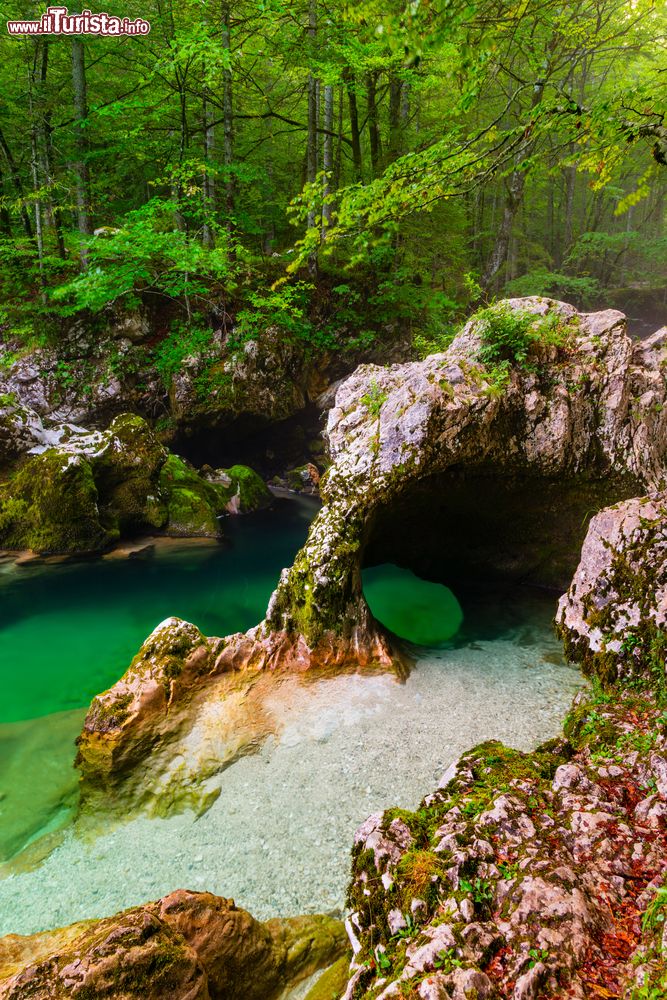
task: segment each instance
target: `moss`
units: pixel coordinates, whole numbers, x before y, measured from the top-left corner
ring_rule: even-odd
[[[445,878],[447,870],[442,857],[432,851],[417,848],[405,852],[401,858],[397,867],[397,875],[400,882],[400,889],[401,909],[409,911],[410,905],[415,898],[423,899],[431,908],[436,905],[439,889],[439,882],[441,878]]]
[[[39,455],[31,457],[2,489],[0,496],[0,544],[11,549],[29,549],[42,553],[78,553],[98,551],[105,548],[118,537],[117,530],[102,525],[98,505],[98,492],[89,461],[83,457],[64,454],[56,449],[50,449]]]
[[[166,529],[168,534],[179,536],[219,537],[222,533],[218,517],[221,507],[220,498],[215,486],[207,482],[180,457],[170,454],[162,467],[160,475],[160,490],[166,498],[168,514]]]
[[[97,697],[93,701],[90,711],[90,718],[96,729],[105,732],[111,729],[116,729],[120,728],[129,715],[129,706],[132,701],[132,695],[128,693],[106,702]]]
[[[162,528],[167,521],[167,508],[160,491],[160,472],[167,458],[167,453],[155,436],[146,421],[136,415],[127,414],[117,417],[110,425],[107,444],[91,461],[100,496],[101,518],[116,526],[121,535]]]
[[[238,513],[246,513],[260,509],[268,505],[272,499],[271,494],[261,477],[249,467],[242,465],[236,465],[222,471],[231,482],[228,486],[216,483],[216,488],[223,507],[229,510],[229,505],[232,504]]]
[[[343,956],[325,971],[306,995],[304,1000],[337,1000],[344,993],[350,974],[349,970],[350,956]]]

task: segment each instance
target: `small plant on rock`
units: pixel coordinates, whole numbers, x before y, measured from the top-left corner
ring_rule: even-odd
[[[370,385],[369,391],[361,397],[361,401],[366,408],[371,417],[375,418],[379,417],[381,409],[388,397],[388,393],[380,388],[376,379],[372,379]]]

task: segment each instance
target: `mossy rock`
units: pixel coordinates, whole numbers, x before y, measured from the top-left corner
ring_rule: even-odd
[[[337,1000],[344,994],[350,975],[350,956],[348,955],[340,958],[321,975],[305,996],[304,1000]]]
[[[166,498],[168,517],[166,528],[168,534],[176,536],[205,537],[218,537],[222,534],[218,516],[224,507],[223,499],[215,485],[207,482],[180,457],[170,454],[161,470],[160,479],[161,492]]]
[[[121,535],[136,533],[138,531],[162,528],[166,524],[168,513],[166,503],[160,492],[160,473],[169,455],[142,418],[131,414],[123,414],[115,419],[109,427],[107,445],[91,459],[96,482],[102,499],[101,516],[117,526]]]
[[[0,492],[0,545],[13,549],[29,549],[41,553],[82,553],[102,550],[117,539],[118,533],[114,527],[102,526],[98,504],[99,497],[90,462],[83,456],[64,453],[56,449],[50,449],[25,463]]]
[[[242,465],[235,465],[228,469],[221,470],[221,480],[215,483],[219,496],[224,499],[223,506],[228,513],[248,513],[269,505],[273,497],[261,477],[249,467]],[[229,480],[228,486],[224,480]]]

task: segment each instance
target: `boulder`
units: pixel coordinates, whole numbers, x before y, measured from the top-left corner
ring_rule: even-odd
[[[241,509],[254,509],[268,494],[260,478],[250,469],[236,466],[226,483],[209,483],[181,458],[172,454],[161,444],[145,420],[131,413],[115,417],[107,431],[89,431],[72,424],[45,431],[39,419],[30,423],[33,443],[28,455],[0,486],[0,544],[10,549],[30,549],[42,553],[84,553],[101,551],[120,539],[153,532],[190,537],[221,537],[220,517],[232,504]]]
[[[336,961],[346,950],[344,930],[338,921],[322,916],[276,919],[261,923],[231,901],[211,894],[178,890],[158,901],[128,910],[115,916],[25,938],[11,936],[0,940],[0,999],[15,1000],[29,996],[37,1000],[93,997],[111,1000],[215,1000],[276,1000],[289,988]]]
[[[223,506],[222,499],[215,487],[202,478],[182,459],[170,453],[159,474],[162,493],[168,497],[168,510],[167,533],[176,536],[182,535],[188,536],[217,537],[220,533],[218,515]]]
[[[560,600],[556,620],[570,658],[581,663],[586,672],[609,682],[620,677],[664,685],[667,644],[667,493],[660,492],[628,500],[605,509],[592,518],[582,549],[580,562],[568,591]]]
[[[205,477],[216,486],[218,496],[222,500],[226,513],[233,515],[253,512],[269,505],[272,499],[271,494],[261,477],[248,466],[237,464],[227,469],[210,470],[212,471]]]

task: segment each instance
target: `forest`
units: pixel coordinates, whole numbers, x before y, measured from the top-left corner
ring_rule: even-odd
[[[150,22],[148,36],[95,37],[90,35],[9,37],[3,26],[0,111],[0,322],[31,345],[52,341],[78,316],[89,317],[143,305],[194,348],[221,324],[239,342],[270,325],[316,349],[362,349],[384,331],[408,330],[420,354],[443,344],[470,307],[503,295],[548,294],[587,307],[618,304],[640,313],[664,302],[667,135],[667,76],[664,5],[650,0],[579,0],[570,6],[551,0],[412,0],[408,3],[267,0],[209,3],[121,0],[111,13]],[[3,18],[40,17],[43,9],[10,2]]]

